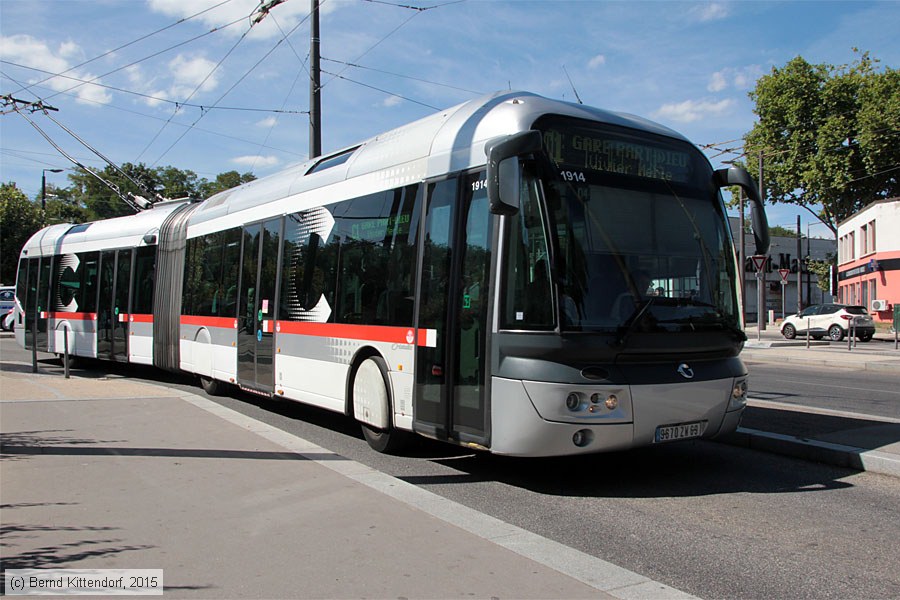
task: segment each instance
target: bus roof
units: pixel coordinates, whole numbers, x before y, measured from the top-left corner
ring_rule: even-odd
[[[209,198],[191,216],[191,225],[258,208],[261,205],[276,202],[271,215],[298,211],[316,204],[326,204],[358,195],[360,190],[375,192],[417,182],[428,178],[485,165],[486,159],[484,151],[485,143],[494,138],[530,129],[538,118],[547,114],[563,115],[622,126],[684,140],[677,132],[641,117],[545,98],[529,92],[506,91],[492,93],[447,109],[343,149],[291,167],[283,171],[222,192]],[[329,198],[314,194],[307,203],[290,202],[290,198],[328,186],[336,186]],[[352,180],[360,180],[360,186],[348,185]]]
[[[188,201],[176,201],[161,204],[137,214],[74,225],[69,223],[54,225],[36,232],[23,247],[23,257],[88,251],[103,248],[126,248],[148,245],[143,237],[148,234],[156,234],[165,218],[175,209],[185,204]]]

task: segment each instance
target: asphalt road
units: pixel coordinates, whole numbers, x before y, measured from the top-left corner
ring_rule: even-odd
[[[824,368],[820,366],[798,366],[794,364],[755,363],[749,362],[750,378],[749,398],[785,403],[789,405],[798,405],[894,418],[900,418],[900,387],[895,372],[857,371],[850,369]]]
[[[692,441],[636,451],[575,458],[530,460],[475,454],[423,439],[401,457],[381,455],[369,450],[355,424],[341,416],[289,402],[272,403],[246,395],[215,399],[223,404],[350,458],[468,506],[703,598],[900,598],[900,561],[895,547],[900,535],[900,482],[895,478],[856,472],[709,442]],[[768,377],[754,368],[755,389],[790,396],[796,402],[815,402],[818,395],[805,398],[803,382],[794,392],[785,387],[798,376],[793,369],[767,366],[772,372]],[[112,366],[109,375],[135,377],[203,393],[190,379],[153,371]],[[31,358],[3,339],[3,361]],[[92,370],[108,368],[95,363]]]

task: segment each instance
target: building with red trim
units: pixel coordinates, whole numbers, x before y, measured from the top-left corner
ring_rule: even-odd
[[[893,305],[900,303],[900,197],[873,202],[838,225],[838,301],[846,304],[866,306],[877,322],[892,322]]]

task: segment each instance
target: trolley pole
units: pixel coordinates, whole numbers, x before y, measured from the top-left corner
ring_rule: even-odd
[[[311,0],[310,15],[311,22],[310,53],[310,118],[309,141],[309,159],[321,156],[321,88],[319,15],[319,0]]]

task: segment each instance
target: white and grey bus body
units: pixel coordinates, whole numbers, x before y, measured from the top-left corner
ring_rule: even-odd
[[[676,132],[640,118],[546,99],[529,93],[506,92],[474,100],[374,138],[352,148],[218,194],[201,203],[159,206],[138,215],[82,226],[57,226],[38,233],[25,247],[22,259],[87,251],[126,249],[158,244],[150,327],[132,324],[127,334],[127,360],[195,373],[209,383],[230,383],[263,395],[291,399],[352,415],[363,424],[372,447],[384,449],[395,431],[413,431],[429,437],[509,455],[550,456],[621,449],[688,437],[711,437],[735,430],[745,403],[746,369],[738,357],[742,343],[737,335],[719,332],[672,335],[635,330],[643,311],[613,334],[567,331],[562,323],[562,287],[552,286],[555,325],[536,331],[510,326],[499,305],[505,300],[507,237],[513,234],[515,217],[488,210],[486,152],[499,139],[531,130],[543,116],[556,115],[685,142]],[[70,353],[98,357],[97,315],[72,323],[54,314],[49,329],[71,328]],[[365,288],[384,273],[389,282],[375,298]],[[392,263],[412,260],[411,276],[391,272]],[[50,336],[45,349],[60,353],[60,337]],[[16,327],[17,342],[27,346],[26,327]],[[382,206],[381,212],[365,213],[367,206]],[[101,357],[123,358],[112,349]],[[730,270],[738,269],[732,247]],[[365,284],[356,269],[369,272]],[[534,183],[535,195],[548,186]],[[119,240],[106,232],[123,231]]]

